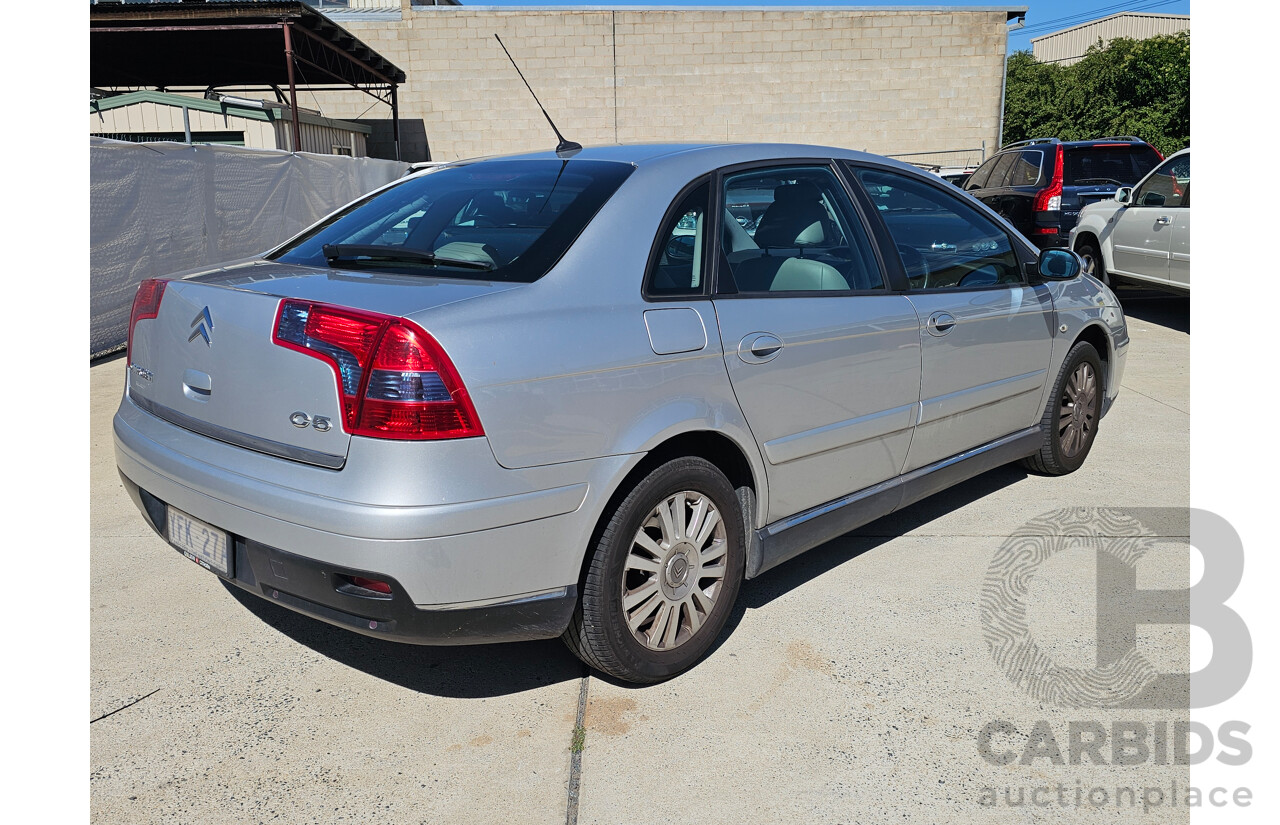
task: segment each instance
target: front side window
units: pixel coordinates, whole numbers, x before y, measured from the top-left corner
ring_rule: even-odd
[[[963,289],[1023,283],[1018,257],[1007,234],[995,223],[965,203],[928,183],[888,171],[855,167],[856,176],[871,196],[895,244],[912,289]]]
[[[980,165],[964,183],[964,189],[969,190],[985,187],[999,158],[994,157]]]
[[[883,289],[884,283],[861,222],[839,179],[829,167],[817,166],[758,169],[727,176],[724,181],[724,224],[721,250],[738,293],[820,292]]]
[[[986,184],[986,188],[999,188],[1007,186],[1011,171],[1019,156],[1019,152],[1006,152],[998,157],[989,179]]]
[[[1190,186],[1190,154],[1169,159],[1162,164],[1156,172],[1141,185],[1132,198],[1132,203],[1139,206],[1152,206],[1174,208],[1183,206]]]
[[[656,297],[691,296],[703,295],[705,284],[704,253],[710,184],[704,181],[683,197],[669,215],[658,236],[655,261],[651,264],[646,293]]]
[[[443,169],[407,179],[355,204],[317,226],[271,256],[277,261],[318,266],[354,267],[406,273],[531,282],[546,273],[633,170],[630,164],[585,160],[514,160],[481,162]]]

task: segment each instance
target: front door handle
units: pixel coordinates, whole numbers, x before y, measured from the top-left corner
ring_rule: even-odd
[[[1169,225],[1172,221],[1171,216],[1160,216],[1156,218],[1155,223],[1158,225]]]
[[[926,329],[931,335],[940,336],[947,334],[955,326],[956,322],[955,318],[950,314],[946,312],[936,312],[931,315],[926,323]]]
[[[738,347],[738,356],[744,362],[753,364],[764,363],[775,358],[782,349],[784,345],[781,339],[773,334],[761,332],[755,332],[744,337]]]

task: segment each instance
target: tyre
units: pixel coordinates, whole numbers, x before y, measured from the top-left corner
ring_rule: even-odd
[[[1095,440],[1104,392],[1101,362],[1095,347],[1086,342],[1077,342],[1069,352],[1057,377],[1042,419],[1044,442],[1038,452],[1024,460],[1024,466],[1043,474],[1062,475],[1073,472],[1082,466]]]
[[[702,458],[686,457],[661,465],[640,481],[611,512],[592,549],[578,607],[563,638],[570,649],[589,666],[628,682],[651,683],[673,677],[697,663],[720,634],[736,599],[745,568],[744,522],[734,489],[722,472]]]
[[[1113,285],[1096,241],[1084,240],[1077,244],[1075,250],[1084,262],[1084,272],[1094,277],[1109,287]]]

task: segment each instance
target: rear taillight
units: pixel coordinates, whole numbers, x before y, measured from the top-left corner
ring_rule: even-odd
[[[127,355],[131,358],[134,329],[138,321],[157,318],[167,279],[146,279],[139,284],[133,302],[127,335]]]
[[[1062,145],[1057,145],[1055,170],[1049,186],[1041,190],[1037,194],[1033,204],[1033,212],[1060,211],[1063,189],[1063,173],[1064,157]]]
[[[334,369],[343,406],[345,428],[350,434],[392,439],[421,440],[472,437],[484,434],[471,400],[453,364],[433,337],[410,321],[331,305],[285,299],[278,310],[273,340],[280,345],[328,362]]]

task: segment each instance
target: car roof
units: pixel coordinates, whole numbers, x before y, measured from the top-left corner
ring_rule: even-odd
[[[1119,136],[1077,140],[1063,140],[1056,138],[1037,138],[1024,141],[1017,141],[1002,146],[997,153],[1019,150],[1061,146],[1065,148],[1089,148],[1097,146],[1129,146],[1137,148],[1151,145],[1146,141],[1132,136]]]
[[[589,146],[562,158],[552,150],[470,159],[458,163],[504,160],[591,160],[627,163],[640,168],[659,166],[668,161],[685,160],[694,156],[709,169],[770,159],[833,158],[870,161],[899,168],[919,174],[919,168],[900,161],[866,152],[821,145],[782,143],[654,143],[650,144],[625,144]]]

